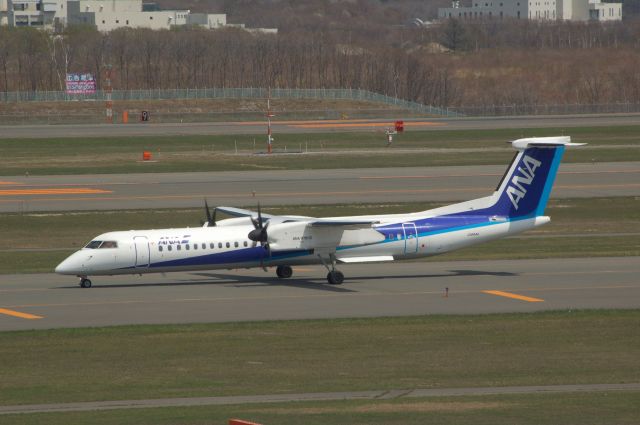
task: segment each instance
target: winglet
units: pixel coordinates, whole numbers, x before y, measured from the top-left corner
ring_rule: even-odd
[[[554,136],[552,137],[535,137],[518,139],[510,142],[515,149],[520,150],[524,150],[531,147],[537,147],[542,148],[547,147],[551,148],[561,146],[570,147],[574,147],[586,145],[586,143],[571,143],[571,136]]]

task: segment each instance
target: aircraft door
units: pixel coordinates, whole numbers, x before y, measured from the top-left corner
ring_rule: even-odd
[[[136,268],[145,268],[149,267],[150,261],[150,250],[149,243],[147,237],[141,236],[134,237],[135,252],[136,256],[135,265]]]
[[[405,239],[405,254],[410,254],[418,252],[418,237],[416,225],[413,223],[403,223],[402,225],[404,233]]]

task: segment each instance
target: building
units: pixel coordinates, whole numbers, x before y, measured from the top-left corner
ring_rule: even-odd
[[[454,1],[451,8],[439,8],[438,13],[439,19],[452,18],[469,19],[510,17],[520,19],[543,20],[599,21],[613,21],[622,19],[622,3],[603,3],[598,0],[471,0],[471,6],[460,6],[460,1]]]
[[[65,17],[66,0],[0,0],[0,25],[19,26],[26,26],[51,29],[58,25],[65,25]]]
[[[57,30],[67,25],[93,25],[100,31],[109,31],[124,27],[158,29],[169,29],[175,26],[198,26],[208,29],[215,29],[229,26],[225,14],[192,13],[188,10],[162,10],[154,3],[145,3],[141,0],[0,0],[0,25],[19,26],[29,26]],[[277,29],[254,29],[244,28],[243,23],[238,26],[248,31],[272,33],[277,33]]]

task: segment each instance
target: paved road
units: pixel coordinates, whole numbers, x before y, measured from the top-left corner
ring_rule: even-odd
[[[318,266],[296,268],[292,279],[285,281],[277,279],[273,271],[251,270],[115,277],[97,277],[93,279],[94,287],[90,289],[79,289],[75,278],[49,274],[0,276],[0,317],[0,331],[26,329],[139,324],[279,320],[292,319],[512,312],[527,312],[551,309],[602,308],[640,308],[640,257],[615,258],[556,259],[509,261],[439,262],[418,262],[340,266],[346,276],[345,285],[331,286],[325,283],[326,270]],[[11,312],[42,317],[38,318],[14,317]],[[443,297],[448,286],[450,297]]]
[[[265,122],[215,122],[211,123],[117,124],[57,125],[0,126],[0,138],[100,137],[145,136],[211,135],[222,134],[265,134]],[[461,130],[517,128],[558,128],[631,125],[640,125],[640,114],[606,114],[600,115],[535,116],[515,117],[465,118],[404,119],[406,130]],[[272,125],[274,133],[292,133],[362,131],[384,128],[390,125],[393,120],[387,119],[373,119],[369,120],[306,121],[274,121]]]
[[[450,201],[465,200],[489,195],[494,189],[507,166],[468,166],[404,168],[232,172],[108,175],[9,177],[0,178],[0,212],[14,212],[194,207],[201,207],[205,197],[211,205],[243,206],[254,205],[259,201],[264,205],[277,205],[428,201]],[[558,198],[583,197],[640,196],[640,162],[618,163],[562,164],[552,196]]]
[[[640,391],[640,383],[630,383],[626,384],[597,384],[563,385],[504,387],[482,387],[460,388],[386,390],[322,393],[278,394],[270,395],[199,397],[137,400],[125,400],[69,403],[30,405],[0,406],[0,415],[10,414],[65,412],[77,412],[103,410],[113,410],[143,408],[209,406],[274,403],[346,400],[389,400],[403,398],[421,398],[488,395],[505,394],[524,394],[594,392],[629,391]]]

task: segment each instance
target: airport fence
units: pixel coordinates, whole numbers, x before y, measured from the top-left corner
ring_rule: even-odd
[[[198,88],[192,89],[124,90],[113,90],[111,97],[114,102],[125,100],[143,101],[148,100],[164,100],[173,99],[178,100],[201,99],[265,99],[269,97],[276,99],[310,99],[333,100],[361,100],[381,103],[420,114],[438,116],[458,116],[457,112],[449,109],[436,107],[360,89],[279,89],[257,88]],[[70,95],[63,91],[13,92],[0,92],[0,102],[31,102],[88,101],[105,101],[107,92],[99,90],[92,94],[84,95]]]
[[[570,115],[616,113],[640,113],[640,103],[571,104],[567,103],[560,104],[504,105],[481,105],[440,108],[360,89],[283,89],[251,88],[197,88],[191,89],[116,90],[112,91],[113,102],[123,101],[215,99],[265,99],[269,97],[276,99],[359,100],[379,103],[396,111],[404,111],[404,116],[479,117],[542,115]],[[89,95],[70,95],[63,91],[41,91],[31,92],[19,91],[17,92],[0,92],[0,115],[2,115],[2,103],[15,102],[47,102],[84,101],[105,102],[107,92],[99,91]],[[244,114],[248,117],[253,114],[234,111],[221,113],[201,114],[201,117],[187,113],[181,114],[166,114],[164,121],[177,121],[224,119],[235,114],[241,121]],[[340,118],[344,111],[326,111],[317,118]],[[347,111],[347,115],[367,119],[368,115],[363,109],[361,113],[355,111]],[[49,113],[48,120],[52,122],[65,119]],[[384,118],[384,110],[372,108],[368,111],[379,111]],[[308,113],[300,111],[301,118],[310,117]],[[0,123],[8,121],[0,118]],[[287,111],[293,115],[296,111]],[[155,117],[160,118],[156,112]]]

